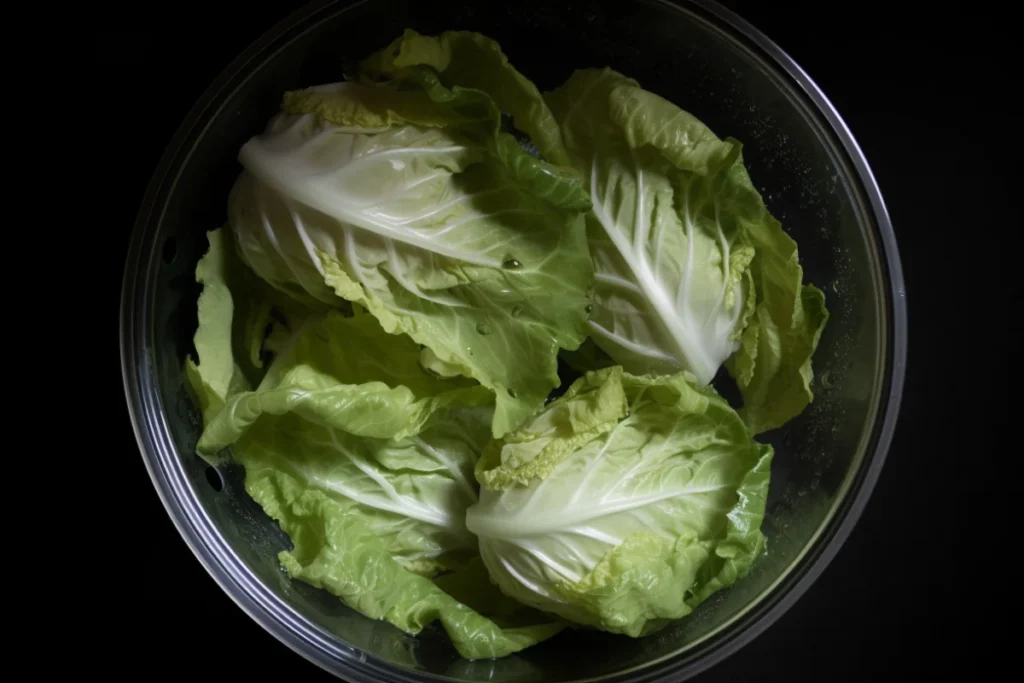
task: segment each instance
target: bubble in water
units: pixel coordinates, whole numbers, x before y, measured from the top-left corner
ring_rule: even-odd
[[[833,385],[831,373],[828,369],[821,375],[820,379],[821,385],[826,389],[832,389]]]
[[[516,269],[521,267],[521,263],[515,258],[510,256],[506,257],[501,266],[506,269]]]
[[[591,304],[587,304],[585,307],[585,312],[589,314],[593,311],[594,306]]]
[[[833,292],[838,293],[839,293],[840,289],[838,281],[833,281],[831,285]]]
[[[485,323],[478,323],[476,326],[476,330],[479,334],[484,335],[489,335],[492,331],[490,326]]]
[[[507,388],[507,392],[510,397],[514,399],[517,398],[517,392],[514,390],[509,388],[508,390]]]
[[[511,310],[511,317],[517,317],[521,315],[524,309],[523,304],[515,304]]]

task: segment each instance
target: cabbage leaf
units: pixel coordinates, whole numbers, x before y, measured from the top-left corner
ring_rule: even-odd
[[[710,388],[701,388],[688,373],[656,377],[633,377],[617,366],[587,373],[524,427],[488,445],[476,468],[481,487],[480,501],[467,510],[467,528],[479,537],[482,560],[503,592],[523,603],[585,625],[638,637],[684,616],[708,596],[745,575],[766,546],[760,526],[763,520],[773,448],[753,441],[738,414]]]
[[[377,87],[344,82],[290,94],[265,133],[246,142],[239,155],[245,169],[230,197],[230,222],[244,260],[263,279],[283,291],[309,296],[328,304],[345,300],[363,305],[390,334],[405,334],[428,349],[426,365],[443,375],[463,375],[479,381],[497,396],[492,433],[501,437],[542,406],[549,391],[558,385],[556,356],[560,348],[576,349],[585,337],[589,287],[593,276],[581,210],[589,205],[578,172],[557,168],[527,154],[500,128],[500,112],[486,93],[468,88],[448,89],[426,68],[405,71],[400,79]]]
[[[724,363],[736,381],[743,397],[742,416],[753,434],[776,428],[801,412],[813,398],[811,358],[828,317],[822,291],[804,281],[796,244],[769,213],[745,170],[738,141],[718,139],[699,119],[610,69],[579,71],[546,98],[561,127],[562,139],[572,161],[586,179],[594,207],[587,217],[589,243],[595,266],[595,309],[589,323],[592,340],[616,363],[635,374],[689,371],[704,385],[710,382]]]
[[[440,622],[461,655],[469,659],[505,656],[556,634],[565,624],[505,599],[487,580],[478,555],[476,538],[465,527],[465,509],[478,499],[473,473],[478,454],[489,439],[494,396],[484,387],[466,380],[446,380],[429,375],[419,367],[419,349],[409,338],[387,334],[372,316],[357,308],[351,317],[337,311],[309,315],[283,340],[257,387],[228,393],[222,409],[208,413],[197,451],[208,458],[229,448],[232,459],[244,467],[246,490],[287,533],[294,547],[280,553],[279,560],[290,576],[330,591],[366,617],[385,620],[408,633],[417,633],[432,622]],[[221,348],[198,347],[199,367],[211,372],[226,359]],[[202,334],[225,322],[211,307],[201,310],[199,330]]]

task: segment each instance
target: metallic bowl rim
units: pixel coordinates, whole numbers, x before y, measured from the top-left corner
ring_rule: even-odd
[[[213,112],[223,104],[222,96],[247,78],[246,67],[273,45],[280,47],[319,23],[319,19],[369,1],[313,0],[273,26],[229,64],[203,93],[174,134],[152,176],[133,228],[122,286],[120,326],[121,361],[125,392],[132,424],[144,463],[163,505],[187,545],[224,592],[257,623],[296,653],[336,676],[343,675],[355,683],[441,681],[450,679],[396,667],[341,643],[284,604],[255,577],[230,550],[184,480],[174,481],[168,468],[177,460],[159,400],[147,400],[147,394],[154,397],[150,348],[140,348],[139,342],[147,340],[148,316],[137,314],[150,308],[144,284],[158,250],[149,244],[149,262],[143,263],[147,227],[153,223],[162,198],[176,183],[176,172],[193,150],[184,144],[211,119]],[[907,317],[903,274],[894,232],[879,187],[865,157],[840,115],[821,90],[792,58],[751,24],[713,0],[653,0],[679,11],[685,3],[694,14],[704,13],[720,31],[733,32],[790,79],[828,125],[846,156],[867,202],[883,252],[879,265],[888,277],[888,321],[889,326],[888,391],[882,389],[874,424],[873,445],[867,448],[857,478],[800,560],[743,619],[748,623],[716,633],[709,647],[691,648],[641,669],[621,672],[599,680],[635,683],[688,679],[723,660],[753,640],[787,611],[822,573],[854,528],[875,486],[894,434],[903,388],[907,349]]]

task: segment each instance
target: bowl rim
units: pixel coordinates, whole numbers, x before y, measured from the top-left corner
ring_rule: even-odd
[[[357,683],[443,681],[454,679],[396,667],[347,645],[301,615],[265,587],[231,550],[174,464],[177,459],[150,367],[148,316],[150,287],[144,286],[158,253],[147,227],[160,221],[163,201],[176,184],[178,172],[194,148],[197,135],[213,117],[231,91],[249,76],[246,67],[273,47],[279,49],[329,17],[371,0],[313,0],[278,22],[241,53],[209,85],[177,128],[150,180],[134,224],[122,283],[120,329],[122,375],[132,425],[143,461],[163,506],[188,547],[225,593],[258,624],[292,650],[328,672]],[[865,156],[839,113],[807,73],[782,49],[740,16],[713,0],[645,0],[698,16],[769,61],[802,94],[836,139],[864,199],[881,248],[881,277],[888,282],[881,295],[887,307],[888,356],[874,417],[874,429],[856,477],[808,545],[802,557],[750,608],[710,637],[710,646],[687,648],[654,663],[599,679],[605,683],[683,680],[708,669],[745,646],[779,619],[820,576],[854,528],[874,489],[892,441],[903,391],[908,339],[905,284],[896,240],[881,192]]]

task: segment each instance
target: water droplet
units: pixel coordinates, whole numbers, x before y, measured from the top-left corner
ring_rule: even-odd
[[[512,389],[507,389],[507,392],[510,397],[514,399],[518,396],[516,391]]]
[[[820,379],[822,386],[826,389],[832,388],[833,384],[830,370],[829,372],[827,369],[821,376]]]
[[[589,314],[593,311],[593,307],[594,308],[592,304],[587,304],[585,307],[585,312]]]
[[[521,267],[521,263],[515,258],[510,256],[506,257],[501,266],[506,269],[516,269]]]
[[[511,316],[516,317],[520,316],[524,308],[522,304],[515,304],[511,310]]]
[[[839,288],[838,281],[833,281],[831,287],[834,293],[839,293]]]
[[[479,334],[484,335],[489,335],[492,331],[490,326],[484,323],[480,323],[476,325],[476,330]]]

